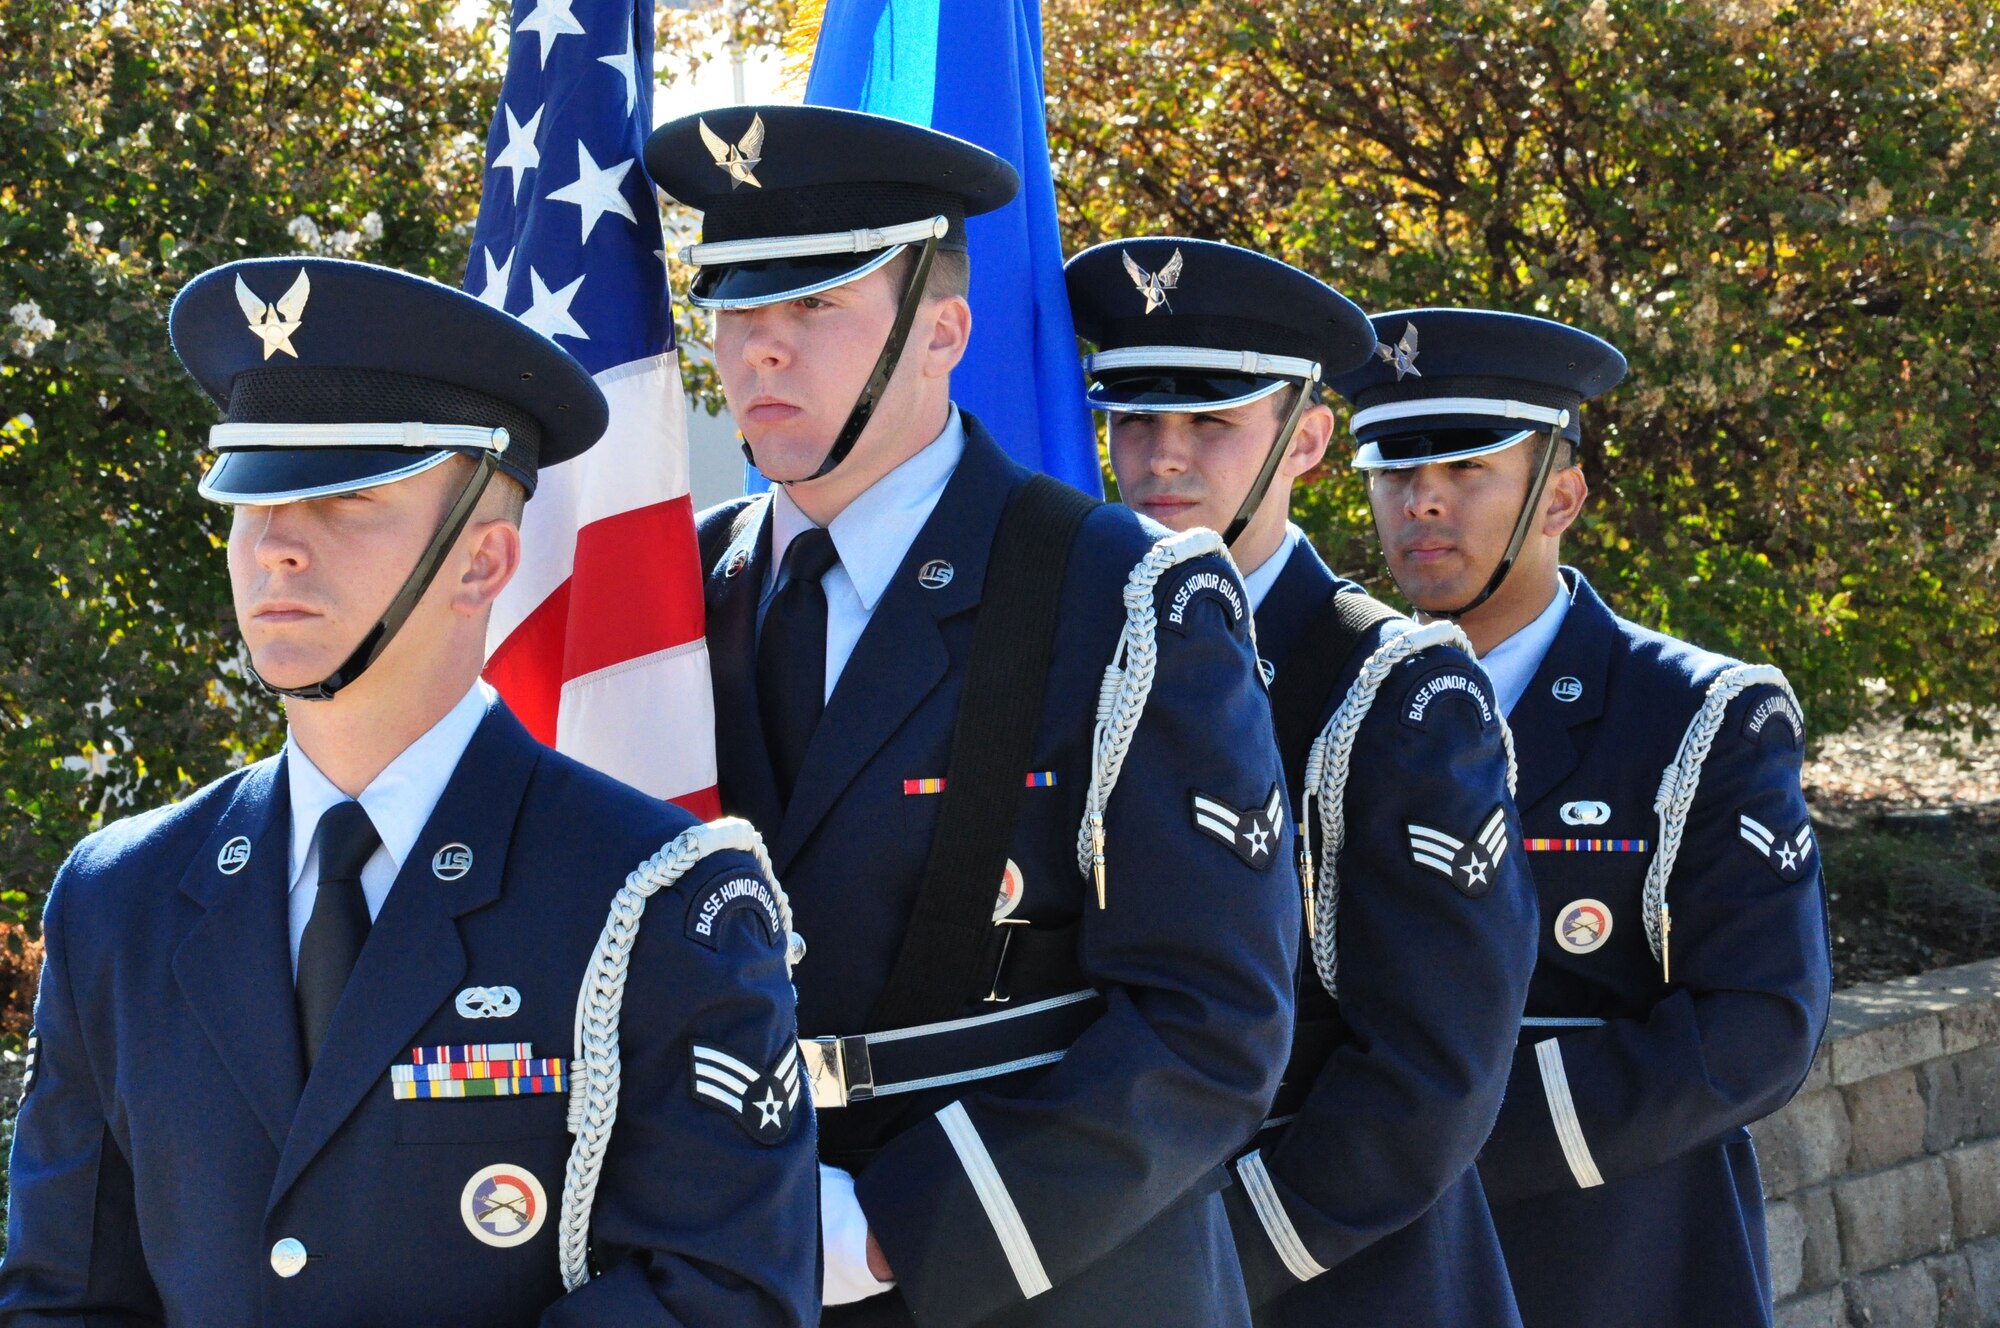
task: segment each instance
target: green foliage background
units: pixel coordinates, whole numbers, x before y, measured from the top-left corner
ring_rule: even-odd
[[[1595,499],[1570,551],[1629,616],[1788,670],[1825,733],[1882,703],[1918,719],[1992,702],[2000,677],[2000,155],[2000,29],[1990,5],[1972,0],[1380,0],[1290,7],[1237,0],[1044,0],[1051,142],[1068,247],[1149,229],[1218,238],[1266,250],[1322,275],[1371,309],[1469,302],[1574,320],[1615,340],[1634,364],[1628,382],[1586,416]],[[211,408],[182,377],[165,342],[164,312],[178,286],[216,261],[302,249],[349,254],[457,281],[501,66],[499,3],[472,29],[454,25],[452,0],[0,1],[0,560],[0,912],[29,918],[67,845],[105,819],[179,796],[277,740],[276,710],[242,685],[221,554],[226,516],[193,496]],[[1385,586],[1353,477],[1334,466],[1302,496],[1302,518],[1344,569]],[[661,11],[670,72],[698,59],[720,11]],[[747,0],[728,12],[744,45],[777,42],[793,0]]]
[[[1071,247],[1122,233],[1183,233],[1261,248],[1322,276],[1371,310],[1468,303],[1571,320],[1616,342],[1633,363],[1626,384],[1584,414],[1594,500],[1568,551],[1627,616],[1786,670],[1824,733],[1874,707],[1879,679],[1894,710],[1921,717],[1990,702],[2000,687],[2000,223],[2000,20],[1990,3],[1953,0],[1413,0],[1296,7],[1228,0],[1143,5],[1047,0],[1047,81],[1058,194]],[[1304,521],[1343,568],[1385,584],[1358,482],[1336,467],[1305,494]]]
[[[277,711],[241,681],[222,550],[228,514],[195,496],[202,440],[216,413],[179,370],[166,341],[165,312],[176,290],[196,273],[232,257],[311,250],[367,258],[456,282],[467,246],[499,66],[488,32],[453,26],[450,0],[146,0],[145,4],[0,0],[0,333],[0,893],[0,913],[38,919],[40,897],[68,845],[103,821],[180,796],[277,740]]]

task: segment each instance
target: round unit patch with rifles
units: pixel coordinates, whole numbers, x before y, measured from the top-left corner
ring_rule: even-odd
[[[529,1171],[516,1165],[503,1163],[484,1168],[470,1178],[461,1194],[461,1215],[469,1232],[481,1242],[499,1248],[510,1248],[527,1243],[541,1230],[547,1215],[547,1198],[541,1182]]]
[[[1585,898],[1573,901],[1558,912],[1554,930],[1555,940],[1565,951],[1575,954],[1591,953],[1604,945],[1612,931],[1613,919],[1608,907],[1596,899]]]

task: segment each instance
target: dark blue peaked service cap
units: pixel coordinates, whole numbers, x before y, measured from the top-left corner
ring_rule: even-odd
[[[1290,383],[1316,382],[1351,369],[1374,351],[1374,336],[1366,316],[1353,302],[1314,277],[1262,254],[1216,242],[1176,237],[1116,239],[1082,251],[1065,264],[1067,285],[1076,331],[1098,348],[1084,363],[1092,379],[1088,395],[1092,406],[1111,411],[1171,412],[1238,405],[1269,394]]]
[[[1580,404],[1611,389],[1626,375],[1626,359],[1613,345],[1581,329],[1538,317],[1478,309],[1426,308],[1383,313],[1372,319],[1377,346],[1368,361],[1330,384],[1355,407],[1350,426],[1360,446],[1354,464],[1363,470],[1404,467],[1491,453],[1535,434],[1553,431],[1580,445]]]
[[[993,211],[1011,201],[1019,189],[1019,175],[1007,161],[957,137],[888,117],[819,106],[767,105],[717,109],[676,119],[654,130],[645,144],[644,162],[653,182],[674,199],[702,212],[702,241],[682,252],[699,270],[690,295],[695,304],[711,308],[747,308],[798,298],[858,279],[935,235],[940,249],[966,249],[964,218]]]
[[[595,443],[607,425],[606,399],[576,359],[519,320],[453,287],[374,265],[314,256],[243,260],[210,270],[183,287],[168,316],[172,343],[184,366],[226,414],[210,435],[218,458],[200,484],[202,496],[225,503],[274,504],[330,496],[407,478],[458,454],[497,452],[497,466],[533,493],[539,468],[575,457]]]

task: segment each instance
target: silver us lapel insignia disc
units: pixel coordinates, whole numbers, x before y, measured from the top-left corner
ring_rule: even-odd
[[[473,866],[474,856],[468,845],[457,842],[446,845],[437,850],[433,857],[431,866],[435,878],[444,881],[455,881],[467,875]]]
[[[933,559],[923,564],[919,571],[917,577],[919,585],[926,589],[937,590],[950,585],[955,573],[952,564],[942,559]]]
[[[469,986],[459,992],[455,1000],[455,1008],[462,1017],[477,1019],[510,1017],[520,1010],[521,998],[518,989],[511,986]]]
[[[1578,678],[1571,676],[1564,676],[1559,678],[1552,684],[1551,693],[1558,702],[1571,703],[1579,699],[1583,693],[1583,685]]]
[[[233,875],[241,871],[250,860],[252,849],[251,841],[245,836],[239,835],[227,841],[219,851],[216,864],[219,871],[226,875]]]
[[[541,1182],[525,1168],[508,1162],[483,1168],[469,1179],[461,1194],[461,1215],[469,1232],[482,1243],[499,1248],[510,1248],[527,1243],[540,1231],[547,1216],[547,1197]]]

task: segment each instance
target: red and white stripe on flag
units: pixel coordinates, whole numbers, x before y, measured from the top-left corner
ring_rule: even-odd
[[[701,576],[690,498],[686,407],[676,352],[670,351],[595,375],[609,402],[610,425],[602,441],[578,458],[543,471],[522,522],[523,566],[495,607],[489,627],[486,676],[536,738],[636,788],[675,801],[703,819],[718,815],[711,684],[705,644]]]

